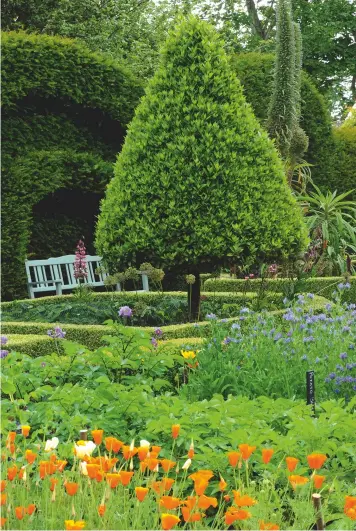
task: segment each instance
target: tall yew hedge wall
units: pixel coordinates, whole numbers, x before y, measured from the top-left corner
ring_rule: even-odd
[[[49,224],[51,219],[41,218],[40,202],[49,198],[55,208],[58,191],[65,192],[62,200],[69,202],[75,190],[80,202],[85,203],[90,193],[98,196],[98,203],[112,174],[112,165],[121,146],[126,127],[131,118],[142,92],[141,83],[124,68],[105,56],[93,53],[74,41],[57,37],[11,32],[2,34],[2,65],[3,87],[2,95],[3,139],[2,166],[3,175],[2,236],[2,285],[3,297],[9,299],[24,295],[26,288],[24,262],[26,257],[47,258],[40,253],[43,246],[39,238],[31,246],[31,233],[35,228],[34,223],[40,223],[37,233],[41,236],[41,227]],[[76,220],[60,226],[61,241],[67,241],[67,248],[58,246],[57,233],[53,231],[51,248],[59,255],[71,252],[78,237],[89,228],[84,225],[94,221],[97,211],[92,211],[81,227]],[[36,209],[36,222],[33,214]]]

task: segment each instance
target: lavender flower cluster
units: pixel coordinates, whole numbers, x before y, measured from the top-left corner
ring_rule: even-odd
[[[47,331],[47,335],[52,338],[55,339],[64,339],[66,335],[66,332],[62,329],[60,327],[56,327],[53,329],[51,329]]]

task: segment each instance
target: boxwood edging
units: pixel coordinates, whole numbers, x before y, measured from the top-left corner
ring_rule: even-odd
[[[261,289],[262,279],[248,279],[250,280],[227,278],[210,278],[204,281],[204,290],[205,294],[210,292],[219,293],[223,292],[226,293],[230,292],[239,293],[246,291],[256,293]],[[346,281],[344,277],[314,277],[303,280],[303,292],[309,292],[327,298],[331,298],[333,293],[337,288],[338,284],[345,284]],[[294,282],[294,279],[282,278],[275,279],[265,279],[266,287],[264,288],[266,292],[274,295],[279,293],[283,293],[285,288]],[[343,300],[347,302],[356,302],[356,275],[347,280],[352,286],[348,289],[343,290]]]
[[[103,345],[101,337],[110,334],[110,327],[102,325],[89,325],[57,324],[66,331],[66,339],[74,341],[84,345],[90,349],[95,349]],[[53,323],[25,322],[18,322],[4,322],[2,326],[2,333],[19,339],[27,336],[40,338],[50,344],[53,340],[47,336],[47,331],[55,326]],[[212,321],[204,321],[197,323],[188,323],[176,325],[160,326],[165,340],[175,339],[190,340],[198,337],[202,338],[208,336],[210,330],[212,325]],[[328,301],[325,298],[316,296],[313,300],[307,302],[314,311],[322,311]],[[281,316],[285,313],[286,309],[281,309],[268,312],[269,315]],[[152,335],[155,327],[133,327],[135,329],[145,331]],[[229,323],[240,321],[240,316],[223,320]],[[15,350],[13,345],[10,339],[9,346],[11,349]],[[24,340],[21,340],[21,344],[24,345]],[[22,347],[20,351],[24,351]]]

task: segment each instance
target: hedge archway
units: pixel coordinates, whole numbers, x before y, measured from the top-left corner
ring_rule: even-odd
[[[127,124],[131,119],[142,92],[141,84],[127,70],[106,56],[93,53],[74,41],[57,37],[11,32],[2,34],[3,112],[3,190],[2,227],[3,243],[2,289],[4,298],[15,298],[26,294],[24,262],[28,251],[33,220],[33,210],[36,204],[49,194],[61,189],[87,191],[103,195],[106,186],[112,175],[112,166],[117,153],[121,148]],[[57,255],[64,254],[59,245]]]

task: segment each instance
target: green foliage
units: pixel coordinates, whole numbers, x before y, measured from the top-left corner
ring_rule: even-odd
[[[299,212],[285,180],[281,163],[271,142],[259,126],[243,97],[239,83],[229,67],[228,60],[214,31],[205,23],[190,17],[172,32],[162,52],[162,61],[137,110],[115,168],[115,176],[109,185],[98,222],[96,245],[111,269],[146,260],[164,267],[185,270],[210,267],[232,257],[240,262],[253,262],[267,256],[286,256],[296,254],[303,249],[306,241],[305,229]]]
[[[242,279],[218,278],[205,280],[204,287],[205,292],[242,292],[245,290],[249,292],[257,292],[261,290],[261,285],[263,285],[263,289],[268,292],[287,293],[291,291],[290,287],[299,279],[295,278],[257,279],[244,280]],[[302,279],[298,292],[313,293],[331,300],[333,292],[337,289],[338,284],[346,282],[345,277],[311,277]],[[350,284],[351,288],[343,293],[343,301],[348,302],[354,302],[356,299],[356,277],[351,277],[347,279]]]
[[[268,130],[271,136],[276,139],[276,144],[283,158],[288,159],[293,131],[297,123],[296,94],[297,90],[296,83],[296,50],[295,29],[292,17],[291,0],[278,0],[277,5],[276,55],[274,77],[273,91],[270,105],[267,126]]]
[[[300,125],[308,137],[308,149],[304,156],[311,165],[311,173],[313,180],[316,184],[325,188],[329,188],[334,175],[338,175],[335,160],[335,143],[332,133],[331,117],[323,96],[319,93],[311,79],[306,73],[302,71],[301,80],[301,110]],[[251,104],[255,114],[264,125],[266,122],[268,109],[265,102],[270,100],[273,88],[273,69],[274,55],[255,52],[235,54],[231,58],[231,63],[243,86],[244,94],[247,100]],[[337,188],[339,192],[348,190],[351,185],[344,187],[342,178],[338,178]]]
[[[105,186],[112,174],[112,162],[121,142],[123,129],[132,115],[134,107],[141,93],[140,85],[127,70],[106,57],[91,53],[84,47],[67,39],[21,33],[3,33],[2,52],[4,88],[3,93],[3,133],[7,139],[3,152],[3,224],[2,228],[3,246],[2,290],[7,298],[22,295],[26,289],[24,262],[30,239],[33,209],[40,200],[60,189],[78,189],[102,194]],[[46,244],[36,247],[36,238],[31,245],[31,253],[36,255],[37,250],[46,249]],[[77,234],[69,222],[66,232],[75,241]],[[116,141],[108,140],[110,130],[116,131]],[[68,253],[67,249],[57,248],[57,255]]]
[[[356,185],[355,171],[356,163],[356,125],[346,120],[343,126],[334,129],[333,132],[337,148],[337,161],[335,165],[334,172],[331,178],[330,187],[340,192],[353,189]],[[356,201],[356,193],[355,190],[349,197]]]
[[[321,244],[321,249],[315,260],[325,260],[331,262],[333,271],[340,273],[346,273],[346,254],[354,254],[356,251],[356,202],[348,200],[349,192],[344,193],[339,195],[335,192],[328,192],[325,194],[315,185],[313,185],[314,190],[305,196],[298,196],[297,199],[305,206],[306,214],[306,220],[313,241],[320,240]]]

